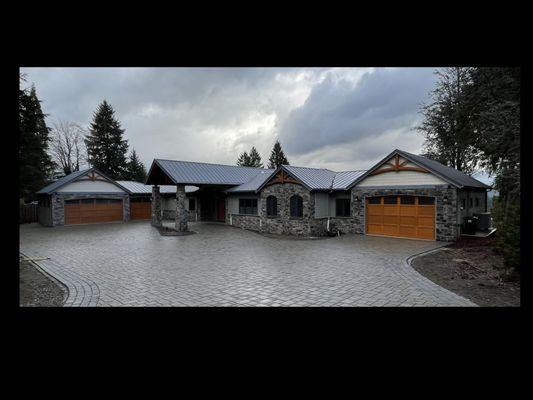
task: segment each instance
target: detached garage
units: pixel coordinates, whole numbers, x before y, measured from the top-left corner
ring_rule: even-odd
[[[89,169],[75,172],[60,179],[37,192],[39,205],[39,222],[46,226],[54,226],[84,224],[127,221],[129,217],[129,194],[126,188],[94,169]]]

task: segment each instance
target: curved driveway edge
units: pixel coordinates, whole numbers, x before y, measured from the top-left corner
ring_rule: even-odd
[[[457,306],[478,307],[478,305],[463,297],[439,285],[422,275],[411,266],[412,259],[440,250],[450,243],[438,244],[438,247],[408,256],[402,262],[398,271],[402,277],[412,283],[417,285],[427,293],[437,298],[442,302],[444,299],[447,303],[444,306]]]
[[[62,268],[49,259],[45,259],[38,262],[34,261],[31,262],[45,273],[61,283],[67,288],[67,296],[63,307],[90,307],[95,306],[98,304],[100,293],[98,286],[92,281],[79,275],[72,271]],[[26,254],[20,253],[23,257],[27,258]]]

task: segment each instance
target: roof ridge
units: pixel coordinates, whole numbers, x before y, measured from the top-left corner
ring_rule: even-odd
[[[215,165],[228,167],[245,168],[257,170],[265,170],[265,168],[259,167],[241,166],[235,165],[231,165],[216,163],[211,163],[195,161],[174,160],[166,159],[155,158],[154,160],[165,161],[178,162],[196,164]]]
[[[307,169],[311,169],[315,170],[326,171],[334,173],[338,173],[335,171],[333,171],[329,169],[325,168],[306,167],[305,167],[293,165],[284,165],[282,166],[289,167],[300,168]]]

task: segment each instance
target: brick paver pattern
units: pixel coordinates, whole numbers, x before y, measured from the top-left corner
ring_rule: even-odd
[[[431,282],[412,269],[405,260],[411,255],[433,249],[442,245],[436,242],[355,235],[313,240],[299,240],[265,237],[249,231],[214,223],[190,223],[189,228],[198,233],[187,236],[163,236],[146,221],[46,228],[35,224],[20,225],[20,250],[25,256],[46,259],[38,262],[39,266],[66,285],[70,291],[66,306],[344,306],[476,306],[467,300]]]

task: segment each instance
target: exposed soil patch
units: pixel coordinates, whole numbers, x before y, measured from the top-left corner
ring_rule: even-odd
[[[20,287],[19,302],[20,306],[25,307],[62,307],[66,298],[68,290],[45,275],[34,266],[31,262],[22,260],[21,259],[19,273],[19,289]]]
[[[506,271],[503,267],[503,257],[494,250],[494,237],[486,238],[461,238],[458,242],[432,253],[412,259],[411,265],[414,269],[429,279],[447,289],[469,299],[480,306],[520,306],[520,288],[519,277]]]

